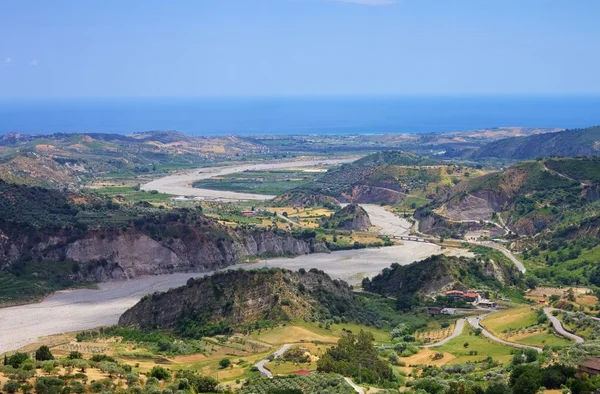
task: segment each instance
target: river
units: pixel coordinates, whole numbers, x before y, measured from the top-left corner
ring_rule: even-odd
[[[122,313],[137,302],[143,295],[183,285],[191,277],[204,276],[212,272],[200,273],[181,273],[140,278],[128,281],[100,283],[97,290],[81,289],[57,292],[39,303],[0,309],[0,353],[17,349],[29,343],[36,342],[39,337],[115,324]],[[323,270],[333,277],[345,280],[352,284],[359,283],[363,277],[371,277],[395,262],[404,265],[442,252],[441,248],[434,244],[415,242],[407,242],[396,246],[303,255],[292,258],[279,258],[264,260],[251,264],[240,264],[227,269],[266,267],[280,267],[294,270],[316,268]],[[151,182],[142,187],[147,190],[158,190],[169,194],[204,197],[213,199],[244,200],[248,194],[244,193],[225,192],[192,188],[191,183],[196,180],[251,169],[265,169],[330,164],[342,162],[338,160],[322,160],[309,162],[295,162],[221,167],[172,175]],[[374,225],[379,227],[379,233],[397,236],[409,234],[410,223],[376,205],[362,205],[368,212]],[[461,250],[448,248],[443,253],[464,254]],[[265,199],[271,196],[251,195],[255,199]]]

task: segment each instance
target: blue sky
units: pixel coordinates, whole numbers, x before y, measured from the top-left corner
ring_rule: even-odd
[[[78,97],[125,97],[354,94],[600,94],[600,0],[200,0],[3,0],[0,15],[0,98]]]

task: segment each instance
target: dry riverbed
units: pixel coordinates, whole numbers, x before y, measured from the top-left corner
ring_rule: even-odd
[[[101,283],[98,290],[84,289],[58,292],[39,303],[0,309],[0,353],[17,349],[29,343],[35,342],[39,337],[115,324],[122,313],[137,302],[143,295],[184,285],[190,277],[204,276],[208,273],[182,273],[149,277],[121,282]],[[227,269],[245,268],[278,267],[294,270],[316,268],[321,269],[333,277],[358,285],[364,277],[372,277],[395,262],[404,265],[439,253],[456,254],[469,254],[465,249],[444,249],[434,244],[408,241],[403,244],[389,247],[332,252],[298,256],[294,258],[275,258],[254,263],[232,266]],[[331,165],[349,161],[349,159],[336,160],[319,160],[240,165],[191,171],[159,179],[142,186],[146,190],[154,190],[175,195],[198,196],[203,198],[224,200],[267,199],[271,196],[191,188],[191,183],[197,180],[251,169],[258,170],[314,165]],[[408,234],[411,223],[375,205],[364,205],[379,233],[395,236]]]

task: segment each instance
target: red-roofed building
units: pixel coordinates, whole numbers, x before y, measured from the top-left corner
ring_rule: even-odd
[[[463,299],[470,302],[478,301],[480,299],[480,295],[476,293],[464,293],[463,295]]]
[[[452,297],[458,299],[462,299],[464,295],[465,294],[461,291],[457,290],[449,290],[451,291],[446,291],[445,295],[448,297]]]
[[[299,370],[292,372],[293,374],[300,375],[308,375],[312,373],[314,371],[306,370]]]

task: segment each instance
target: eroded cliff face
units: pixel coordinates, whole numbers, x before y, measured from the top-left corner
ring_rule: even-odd
[[[245,271],[241,270],[220,272],[204,278],[190,279],[187,285],[164,293],[146,296],[137,304],[123,314],[119,320],[119,325],[138,328],[173,328],[185,317],[202,324],[203,320],[214,324],[225,320],[232,328],[262,320],[288,320],[294,318],[308,316],[325,307],[323,303],[325,299],[338,304],[342,302],[351,302],[353,296],[350,287],[344,282],[332,279],[321,271],[313,270],[302,273],[279,269]]]
[[[201,232],[190,231],[183,237],[157,240],[144,233],[131,229],[127,231],[90,231],[80,237],[68,237],[64,235],[45,236],[41,234],[14,236],[0,234],[0,269],[8,269],[13,262],[27,259],[78,262],[82,267],[72,274],[75,281],[103,281],[135,278],[139,276],[183,272],[200,272],[222,268],[253,257],[283,255],[297,255],[327,251],[326,245],[314,239],[303,239],[267,231],[242,232],[228,231],[220,238],[212,238]]]

